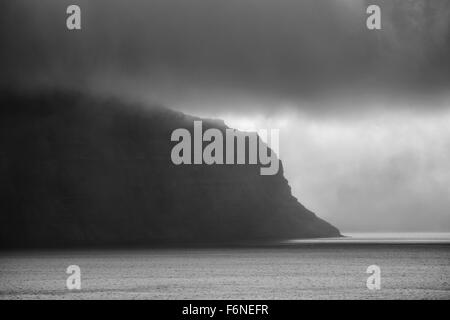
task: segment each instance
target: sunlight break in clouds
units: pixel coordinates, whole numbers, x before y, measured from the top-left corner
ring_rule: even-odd
[[[403,112],[381,114],[352,121],[315,119],[293,114],[280,132],[280,150],[285,172],[295,196],[302,200],[306,206],[334,223],[344,231],[360,230],[369,231],[394,230],[417,231],[444,231],[450,228],[450,214],[444,209],[450,207],[450,112],[445,112],[439,115],[428,115]],[[266,126],[270,121],[256,122]]]

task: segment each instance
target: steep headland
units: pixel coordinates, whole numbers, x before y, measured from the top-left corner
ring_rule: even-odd
[[[198,243],[206,244],[270,240],[294,238],[339,236],[338,230],[309,211],[293,197],[287,181],[283,175],[283,166],[274,176],[261,176],[258,165],[174,165],[170,159],[171,150],[175,143],[170,141],[172,130],[179,128],[192,129],[192,124],[197,118],[160,107],[146,108],[75,93],[58,92],[20,95],[2,92],[0,99],[1,110],[0,123],[0,246],[4,248],[25,247],[49,247],[146,246],[165,244],[182,245]],[[203,120],[203,127],[227,130],[226,124],[217,120]]]

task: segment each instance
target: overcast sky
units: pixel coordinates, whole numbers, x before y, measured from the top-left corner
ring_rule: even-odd
[[[450,0],[397,0],[380,1],[342,0],[206,0],[110,1],[13,0],[0,3],[0,83],[4,85],[76,87],[151,103],[155,102],[195,115],[221,117],[231,126],[242,128],[277,127],[281,129],[280,151],[288,180],[300,202],[344,231],[450,231]],[[82,11],[82,31],[68,31],[65,26],[66,6],[78,3]],[[381,8],[382,30],[370,31],[366,28],[367,4],[378,4]]]

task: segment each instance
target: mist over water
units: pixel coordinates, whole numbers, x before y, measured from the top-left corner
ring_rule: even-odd
[[[347,232],[343,232],[343,238],[330,238],[308,239],[294,239],[282,242],[283,244],[290,245],[315,244],[326,244],[347,245],[372,244],[376,245],[395,244],[450,244],[450,233],[442,232],[429,233],[411,232],[398,232],[394,233],[378,232],[357,233]]]

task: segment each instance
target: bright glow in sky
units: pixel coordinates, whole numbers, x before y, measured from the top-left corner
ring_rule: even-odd
[[[293,194],[307,207],[323,218],[333,223],[343,231],[450,231],[450,143],[450,111],[431,115],[397,111],[380,113],[355,120],[316,119],[295,113],[274,117],[225,115],[221,116],[229,126],[242,130],[256,131],[260,129],[280,129],[280,154],[284,164],[285,174],[292,188]]]

